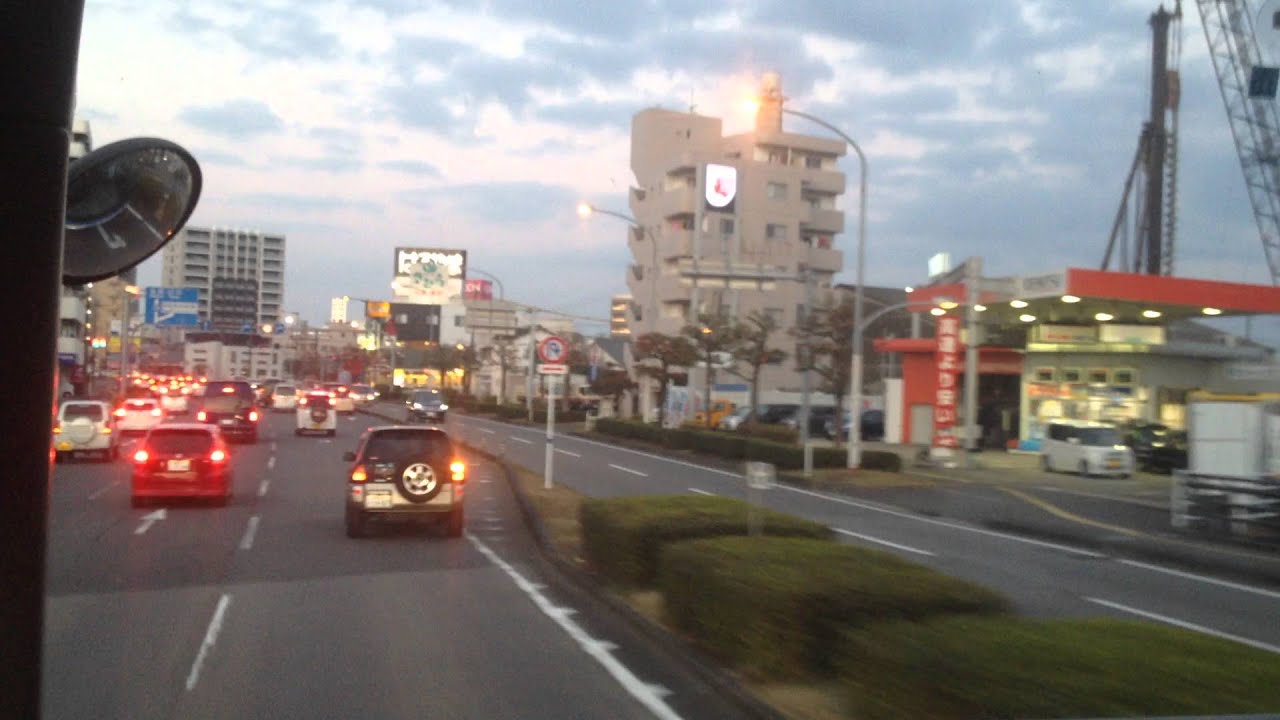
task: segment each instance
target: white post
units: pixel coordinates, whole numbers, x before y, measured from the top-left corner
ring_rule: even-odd
[[[962,462],[964,467],[973,467],[976,453],[979,448],[977,440],[978,426],[977,414],[979,385],[978,345],[980,341],[976,307],[979,302],[982,266],[981,258],[969,258],[966,262],[965,276],[966,292],[966,334],[964,396],[965,456]]]
[[[536,324],[532,313],[530,319],[529,340],[527,349],[526,378],[526,408],[528,421],[532,423],[534,416],[533,405],[533,396],[535,384],[534,379],[534,374],[536,367],[536,353],[535,332]]]
[[[553,485],[554,432],[556,386],[558,382],[558,376],[550,376],[548,384],[548,400],[544,469],[544,489],[551,489]]]

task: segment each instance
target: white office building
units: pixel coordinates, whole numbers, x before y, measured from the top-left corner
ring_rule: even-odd
[[[218,321],[220,314],[233,314],[238,320],[244,311],[241,294],[248,292],[252,297],[252,307],[245,321],[255,326],[265,323],[276,323],[283,315],[285,254],[286,242],[285,236],[264,233],[260,231],[218,227],[206,228],[187,226],[162,250],[162,285],[166,287],[194,287],[198,289],[199,312],[201,321]],[[220,307],[214,292],[215,281],[238,283],[235,289],[237,295],[228,305]]]

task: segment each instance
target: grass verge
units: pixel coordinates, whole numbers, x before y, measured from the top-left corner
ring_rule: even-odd
[[[541,518],[552,544],[559,553],[576,564],[582,564],[582,538],[579,512],[584,499],[582,495],[562,485],[557,485],[545,490],[542,476],[526,469],[517,467],[514,470],[518,484]]]

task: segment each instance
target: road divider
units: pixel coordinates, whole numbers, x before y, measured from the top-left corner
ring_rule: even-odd
[[[226,613],[231,601],[231,595],[224,593],[220,598],[211,619],[200,647],[194,660],[185,685],[187,691],[191,691],[196,687],[202,667],[209,652],[211,652],[216,642],[225,618]]]

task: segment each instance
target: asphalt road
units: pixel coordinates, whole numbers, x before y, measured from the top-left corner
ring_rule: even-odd
[[[343,534],[343,450],[353,449],[360,430],[379,422],[366,416],[341,419],[338,439],[299,438],[292,435],[292,415],[267,415],[259,444],[232,446],[235,497],[227,509],[177,504],[134,510],[129,505],[128,462],[59,464],[52,487],[44,666],[44,709],[48,718],[710,718],[735,718],[735,710],[581,596],[565,595],[540,572],[533,545],[498,466],[470,457],[466,538],[453,540],[420,530],[393,529],[372,538],[351,541]]]
[[[1280,654],[1280,590],[1121,556],[1080,546],[1004,532],[979,525],[905,510],[883,503],[779,485],[761,494],[761,502],[774,509],[814,519],[836,528],[846,542],[884,549],[958,577],[969,579],[1006,593],[1023,613],[1033,616],[1118,616],[1166,623],[1224,637]],[[554,479],[580,492],[596,497],[648,494],[696,493],[746,497],[745,481],[736,473],[562,434],[555,439]],[[455,435],[541,473],[546,447],[544,429],[516,426],[481,418],[456,415],[449,419]]]

